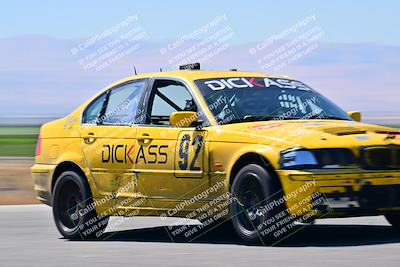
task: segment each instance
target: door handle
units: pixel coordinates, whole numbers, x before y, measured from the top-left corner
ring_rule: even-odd
[[[89,133],[85,136],[81,137],[83,138],[85,143],[87,144],[91,144],[95,142],[97,138],[94,133],[91,132]]]
[[[137,137],[137,140],[146,144],[150,142],[151,142],[152,138],[149,137],[151,136],[147,133],[143,133],[142,135]]]

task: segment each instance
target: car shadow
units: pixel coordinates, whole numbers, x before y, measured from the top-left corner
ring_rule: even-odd
[[[197,232],[189,237],[185,237],[184,234],[174,235],[173,232],[180,227],[174,227],[169,229],[166,227],[158,227],[105,233],[105,238],[97,241],[114,242],[152,242],[175,243],[190,243],[227,244],[238,245],[261,246],[292,247],[330,247],[349,246],[372,245],[377,244],[400,243],[400,231],[397,230],[390,226],[368,225],[305,225],[297,226],[290,236],[280,240],[268,243],[262,242],[255,244],[248,244],[239,239],[235,234],[231,226],[227,225],[222,225],[211,229],[207,229]],[[189,229],[194,226],[188,226]]]

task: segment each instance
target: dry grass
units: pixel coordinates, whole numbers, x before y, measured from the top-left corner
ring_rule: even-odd
[[[0,158],[0,205],[23,204],[35,204],[39,203],[36,199],[35,194],[33,190],[33,184],[30,171],[30,168],[33,164],[33,159],[25,158]]]

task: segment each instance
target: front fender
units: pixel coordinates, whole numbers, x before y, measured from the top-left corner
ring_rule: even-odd
[[[265,159],[271,164],[273,169],[278,169],[279,165],[278,166],[279,156],[279,150],[273,148],[266,145],[259,144],[255,144],[249,145],[247,144],[234,153],[229,163],[227,170],[227,178],[231,177],[231,173],[234,165],[237,163],[240,158],[247,154],[257,154],[261,156]]]

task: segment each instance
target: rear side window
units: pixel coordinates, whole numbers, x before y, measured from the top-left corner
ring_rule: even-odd
[[[142,81],[133,82],[111,90],[107,101],[107,105],[104,114],[102,117],[102,125],[120,125],[135,124],[135,118],[140,114],[140,110],[138,110],[138,105],[141,97],[145,89],[146,81],[142,80]]]
[[[98,119],[100,115],[103,108],[103,106],[106,100],[107,93],[103,93],[102,95],[97,98],[87,107],[85,111],[82,119],[82,123],[89,124],[96,124],[98,123]]]

